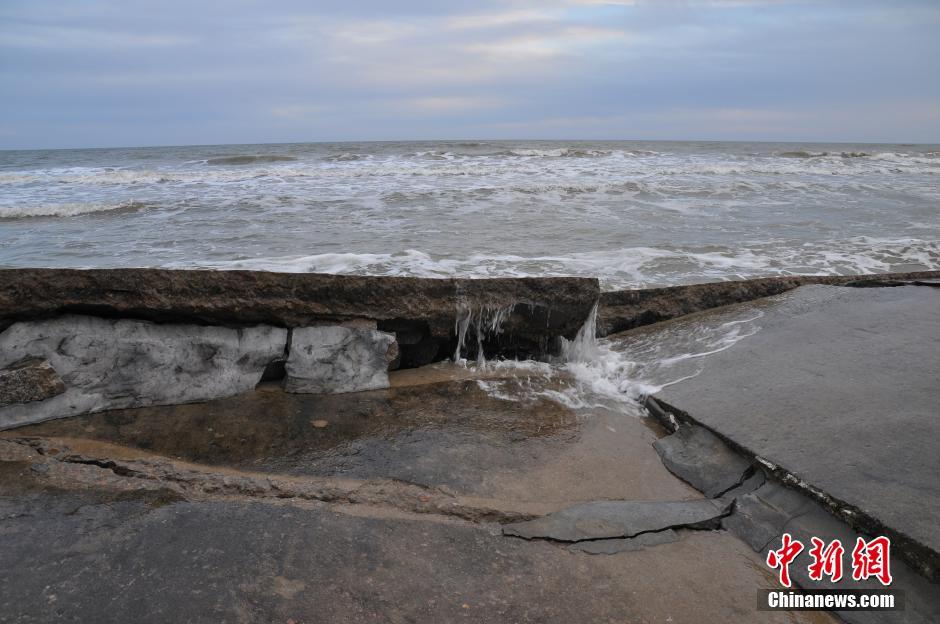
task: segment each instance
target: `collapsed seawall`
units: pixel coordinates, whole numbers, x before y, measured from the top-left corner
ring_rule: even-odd
[[[597,333],[601,336],[703,310],[777,294],[811,282],[849,286],[892,285],[940,278],[940,271],[872,276],[800,276],[601,293],[596,279],[559,277],[475,279],[437,279],[256,272],[146,269],[0,269],[0,429],[57,418],[105,410],[206,401],[246,392],[263,380],[281,380],[288,393],[342,393],[388,387],[388,370],[419,367],[439,360],[469,358],[542,358],[558,354],[562,338],[573,340],[597,303]]]
[[[452,357],[542,357],[557,350],[560,338],[573,338],[599,297],[598,280],[581,278],[463,279],[432,279],[253,272],[140,269],[91,270],[15,269],[0,271],[0,389],[0,424],[1,428],[102,410],[203,401],[246,392],[263,379],[282,379],[289,392],[336,393],[388,387],[387,370],[416,367]]]

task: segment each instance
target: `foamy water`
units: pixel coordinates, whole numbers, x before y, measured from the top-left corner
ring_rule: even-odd
[[[596,338],[596,306],[573,341],[564,341],[561,355],[547,362],[502,360],[469,362],[458,360],[457,365],[481,371],[512,373],[504,378],[478,380],[478,385],[492,396],[504,400],[526,402],[547,398],[574,409],[605,408],[637,416],[645,413],[644,399],[668,386],[696,376],[702,372],[709,356],[731,348],[739,342],[757,333],[764,314],[759,308],[734,308],[716,312],[705,318],[680,319],[663,328],[629,332],[608,338]]]
[[[232,268],[390,275],[453,276],[583,275],[600,277],[606,289],[771,275],[869,273],[940,268],[940,146],[634,142],[435,142],[316,144],[0,152],[0,266],[116,267],[137,266]]]

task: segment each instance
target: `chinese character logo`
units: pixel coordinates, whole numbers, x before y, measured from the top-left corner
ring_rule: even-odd
[[[892,581],[890,569],[890,539],[884,536],[880,536],[868,541],[859,536],[852,552],[852,579],[856,581],[866,580],[874,577],[887,587]],[[807,566],[809,580],[820,581],[827,577],[835,584],[843,578],[843,558],[845,550],[840,540],[836,539],[828,543],[816,537],[811,537],[812,548],[807,552],[813,561]],[[780,584],[787,588],[792,587],[789,567],[805,548],[801,541],[793,539],[789,533],[783,533],[781,549],[768,551],[766,562],[771,569],[778,569]]]
[[[772,569],[779,568],[779,579],[781,584],[785,587],[791,587],[791,582],[789,572],[789,564],[804,550],[804,546],[799,540],[793,540],[789,533],[784,533],[782,537],[782,547],[778,550],[772,550],[768,553],[766,563]]]
[[[890,585],[892,578],[890,571],[890,541],[887,537],[881,536],[867,542],[859,536],[852,553],[853,579],[857,581],[867,579],[873,576],[886,586]]]
[[[823,541],[816,537],[811,537],[812,546],[809,553],[813,561],[808,567],[810,580],[820,581],[824,576],[828,576],[834,584],[843,577],[842,564],[842,558],[845,551],[839,539],[833,540],[827,547]]]

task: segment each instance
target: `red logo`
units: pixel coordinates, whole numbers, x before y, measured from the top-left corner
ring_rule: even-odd
[[[836,539],[827,546],[823,541],[816,537],[812,537],[811,541],[813,545],[809,552],[814,561],[808,566],[809,576],[811,580],[820,581],[825,576],[829,576],[832,582],[838,582],[843,577],[842,564],[842,557],[845,552],[840,540]]]
[[[882,535],[867,542],[859,536],[852,552],[852,578],[856,581],[864,580],[874,577],[887,587],[892,581],[890,570],[890,539]],[[807,552],[813,560],[807,567],[810,580],[821,581],[825,576],[835,583],[843,578],[843,556],[846,551],[838,538],[827,544],[817,537],[811,537],[812,548]],[[793,539],[789,533],[783,533],[781,548],[767,552],[766,564],[772,569],[778,569],[780,583],[785,587],[792,587],[789,566],[805,548],[801,541]]]
[[[793,540],[789,533],[784,533],[782,537],[782,547],[778,550],[772,550],[768,553],[766,563],[772,569],[779,568],[779,579],[781,584],[786,587],[791,587],[791,583],[789,573],[789,564],[804,550],[804,546],[799,540]]]
[[[890,541],[887,537],[881,536],[867,542],[859,536],[852,553],[853,579],[857,581],[867,579],[872,576],[878,579],[883,585],[888,586],[892,581],[890,570]]]

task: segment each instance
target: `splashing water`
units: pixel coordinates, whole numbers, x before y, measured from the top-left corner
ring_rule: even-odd
[[[458,342],[453,357],[455,363],[466,365],[466,360],[461,357],[466,343],[466,337],[471,324],[474,328],[477,348],[476,364],[482,370],[486,370],[487,363],[482,345],[485,338],[499,335],[502,331],[502,325],[511,315],[515,308],[515,304],[497,308],[488,308],[482,305],[476,314],[468,307],[458,308],[455,318],[455,332],[458,338]]]
[[[726,311],[691,320],[680,319],[662,327],[643,328],[608,338],[596,337],[597,309],[596,304],[573,340],[563,340],[560,357],[548,362],[495,361],[489,363],[491,370],[505,369],[515,374],[506,379],[482,380],[477,383],[493,397],[505,400],[530,401],[540,398],[553,400],[574,409],[602,407],[636,415],[643,414],[642,404],[645,398],[668,386],[698,375],[704,368],[708,356],[732,347],[739,341],[755,334],[760,329],[756,322],[763,317],[763,311],[752,309]]]

